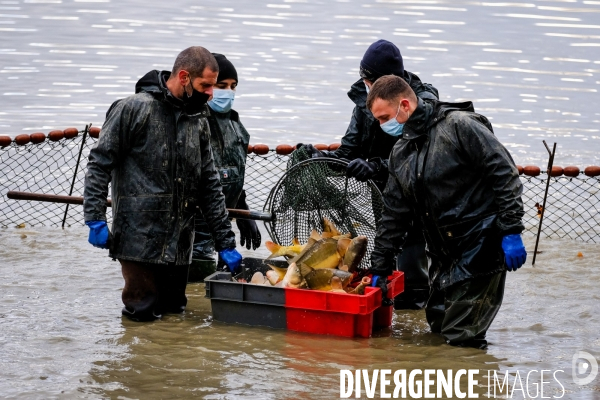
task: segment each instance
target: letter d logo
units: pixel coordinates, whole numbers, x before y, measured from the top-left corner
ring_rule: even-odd
[[[597,377],[598,373],[598,364],[596,359],[590,354],[584,351],[578,351],[573,355],[572,362],[572,375],[574,383],[580,385],[586,385],[590,383]],[[590,374],[586,377],[580,378],[579,375],[587,374],[586,373]]]

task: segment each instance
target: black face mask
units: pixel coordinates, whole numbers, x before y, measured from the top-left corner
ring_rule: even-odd
[[[185,105],[194,108],[199,107],[205,105],[210,97],[210,95],[200,92],[193,88],[190,80],[190,86],[192,90],[192,94],[188,95],[187,85],[184,89],[182,100]]]

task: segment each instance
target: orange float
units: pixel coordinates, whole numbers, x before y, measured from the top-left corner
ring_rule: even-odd
[[[39,133],[34,133],[30,135],[30,142],[36,144],[44,142],[46,139],[46,135],[43,133],[37,132]]]
[[[253,146],[253,149],[254,153],[260,155],[264,155],[268,153],[269,151],[269,147],[265,144],[257,144]]]
[[[61,130],[54,130],[50,132],[49,131],[48,138],[52,141],[58,141],[64,138],[64,132]]]
[[[553,166],[551,170],[550,171],[550,176],[555,177],[562,176],[564,171],[562,167],[558,166]]]
[[[564,168],[564,175],[571,177],[576,177],[579,175],[580,171],[580,170],[578,167],[574,166],[568,166]]]
[[[286,144],[281,144],[276,147],[276,153],[282,155],[287,155],[291,154],[294,150],[294,147],[290,145]]]
[[[94,138],[99,138],[99,136],[101,129],[98,127],[91,127],[89,130],[89,135]]]
[[[595,177],[600,175],[600,167],[598,166],[587,166],[584,171],[585,175],[591,177]]]
[[[27,144],[30,143],[30,135],[26,134],[23,134],[16,136],[14,140],[16,144],[22,146]]]
[[[525,166],[524,169],[524,174],[528,176],[536,176],[540,175],[541,171],[539,167],[535,166]]]
[[[74,137],[78,136],[79,130],[76,128],[68,128],[63,131],[64,133],[64,137],[68,139],[74,138]]]
[[[8,136],[0,136],[0,147],[4,147],[8,146],[12,143],[12,139]]]

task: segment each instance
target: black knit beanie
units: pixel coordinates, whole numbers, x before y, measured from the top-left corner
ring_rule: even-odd
[[[380,77],[386,75],[395,75],[401,77],[404,75],[404,71],[403,60],[399,49],[392,43],[386,40],[381,39],[371,44],[365,53],[360,64],[360,77],[373,82]]]
[[[216,60],[218,64],[219,68],[219,72],[217,82],[227,79],[234,79],[238,83],[238,77],[237,72],[234,66],[224,55],[216,53],[212,53]]]

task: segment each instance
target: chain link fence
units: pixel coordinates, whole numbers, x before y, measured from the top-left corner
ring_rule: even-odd
[[[17,226],[23,224],[30,226],[60,226],[64,223],[66,227],[83,225],[82,205],[69,205],[61,204],[7,199],[6,194],[10,190],[48,194],[82,196],[87,158],[97,139],[82,132],[73,138],[53,141],[49,139],[37,144],[32,143],[17,145],[14,141],[0,149],[0,227]],[[542,235],[549,238],[568,238],[594,243],[600,242],[600,177],[590,177],[582,174],[576,177],[559,176],[551,178]],[[285,171],[289,156],[270,151],[263,155],[251,153],[247,159],[245,185],[248,203],[251,209],[262,210],[270,191]],[[527,233],[536,234],[546,185],[547,175],[543,172],[537,176],[520,175],[524,186],[523,199],[526,213],[524,219]],[[81,158],[78,165],[77,160],[81,151]],[[111,217],[108,211],[107,215],[109,222]]]

